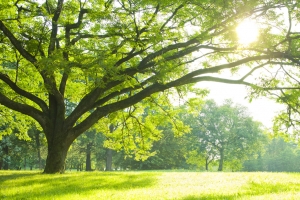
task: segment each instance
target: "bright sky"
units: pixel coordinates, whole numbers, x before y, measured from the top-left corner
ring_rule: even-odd
[[[214,99],[218,104],[222,104],[225,99],[232,99],[233,102],[240,104],[248,108],[249,113],[254,119],[261,122],[268,128],[272,128],[272,120],[279,111],[284,108],[283,106],[278,104],[272,100],[267,98],[263,97],[257,99],[253,99],[251,103],[249,103],[249,99],[247,97],[247,91],[246,86],[240,85],[235,85],[218,83],[208,82],[202,82],[198,84],[199,87],[204,88],[210,89],[210,93],[206,99]]]
[[[243,105],[248,108],[251,115],[254,119],[263,123],[267,128],[271,128],[273,119],[280,110],[284,109],[284,107],[278,104],[274,101],[264,97],[252,100],[249,104],[249,98],[247,98],[247,91],[246,86],[240,85],[235,85],[218,83],[210,82],[204,82],[197,84],[201,88],[206,88],[210,90],[210,93],[207,98],[210,99],[214,99],[218,104],[222,104],[225,99],[232,99],[236,103]],[[239,37],[239,43],[243,45],[248,45],[256,41],[258,36],[259,28],[254,21],[247,19],[238,26],[236,30]]]

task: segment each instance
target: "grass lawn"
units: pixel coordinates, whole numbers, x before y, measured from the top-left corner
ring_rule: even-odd
[[[300,199],[300,173],[265,173],[257,172],[253,173],[208,172],[174,172],[170,171],[154,172],[149,171],[143,172],[68,172],[66,174],[48,175],[41,174],[37,172],[19,171],[0,171],[0,200],[8,199],[29,200],[40,199],[45,200],[49,199],[58,200],[92,199],[115,200],[122,199],[120,200],[134,199],[141,200],[178,199],[182,200],[201,199],[225,199],[229,200],[236,199],[261,199],[266,200]]]

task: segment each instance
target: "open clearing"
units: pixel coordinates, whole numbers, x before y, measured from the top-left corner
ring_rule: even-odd
[[[120,199],[125,200],[130,199],[145,200],[174,199],[186,200],[197,199],[225,199],[229,200],[236,199],[276,199],[280,200],[285,199],[300,199],[300,173],[274,173],[252,172],[254,173],[238,172],[233,173],[227,172],[176,172],[168,171],[108,172],[68,172],[64,174],[48,175],[41,174],[37,172],[21,171],[0,171],[0,199],[44,199],[58,200],[91,199],[96,199],[113,200]]]

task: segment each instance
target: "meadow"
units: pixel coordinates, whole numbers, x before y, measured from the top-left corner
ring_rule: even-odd
[[[300,199],[300,173],[294,173],[234,172],[196,172],[156,171],[108,172],[68,172],[64,174],[46,175],[39,172],[21,171],[0,171],[0,200],[13,199],[32,200],[36,199],[51,200],[101,199],[106,200],[129,200],[133,199],[140,200],[148,200],[177,199],[181,200],[204,199],[224,199],[228,200],[239,199],[276,199],[280,200],[287,199]]]

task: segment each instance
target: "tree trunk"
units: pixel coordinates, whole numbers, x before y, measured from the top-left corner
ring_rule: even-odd
[[[209,157],[208,156],[205,160],[205,167],[206,171],[208,171],[208,167],[209,163],[208,161]]]
[[[71,144],[71,142],[66,143],[61,139],[59,140],[57,140],[57,142],[48,143],[48,153],[46,161],[46,165],[44,171],[44,173],[49,174],[60,173],[64,173],[65,169],[65,162],[68,150]]]
[[[41,145],[39,135],[40,137],[40,131],[36,129],[35,130],[35,135],[34,133],[35,137],[36,147],[37,151],[38,161],[38,168],[41,169],[42,169],[41,162],[41,153],[40,148],[41,150]]]
[[[26,155],[24,158],[24,170],[26,170],[26,166],[27,164]]]
[[[220,149],[220,157],[218,171],[222,171],[223,169],[224,154],[224,150],[222,149]]]
[[[86,154],[86,171],[92,171],[91,164],[91,153],[92,143],[88,143],[87,145]]]
[[[105,171],[112,171],[112,160],[113,150],[111,149],[106,149],[106,167]]]
[[[4,156],[5,154],[8,158],[9,153],[9,149],[7,145],[3,148]],[[9,168],[9,164],[7,160],[4,160],[3,167],[4,170],[8,170]]]
[[[105,171],[112,171],[112,162],[113,150],[108,148],[106,150],[106,166]],[[110,129],[110,133],[113,133],[115,129],[115,126],[112,124],[110,124],[109,129]]]

